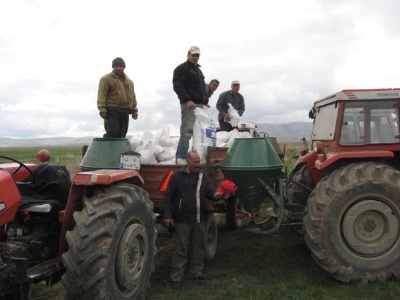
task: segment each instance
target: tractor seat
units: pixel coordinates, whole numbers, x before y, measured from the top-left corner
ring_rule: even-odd
[[[31,197],[27,196],[23,196],[22,199],[21,203],[18,209],[18,211],[23,211],[39,213],[44,213],[57,212],[65,208],[60,202],[59,200],[55,199],[38,199]]]
[[[42,164],[33,170],[33,175],[28,176],[25,180],[28,184],[19,185],[20,194],[22,195],[22,199],[19,211],[39,212],[46,213],[53,211],[57,212],[65,208],[69,193],[71,182],[69,174],[67,170],[64,166],[58,166],[54,165]]]

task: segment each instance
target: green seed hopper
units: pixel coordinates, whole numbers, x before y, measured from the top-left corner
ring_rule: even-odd
[[[82,171],[91,171],[101,169],[120,169],[121,159],[121,155],[141,155],[136,152],[134,152],[131,144],[129,140],[125,138],[94,138],[90,144],[81,162],[80,166]]]
[[[270,233],[276,231],[280,225],[284,216],[283,201],[283,192],[282,183],[280,179],[283,164],[275,148],[267,136],[266,138],[238,138],[225,156],[221,165],[221,169],[225,178],[231,180],[236,183],[238,189],[236,194],[244,210],[252,214],[256,214],[260,209],[263,202],[267,199],[272,199],[274,203],[274,209],[277,213],[277,225],[266,233]]]

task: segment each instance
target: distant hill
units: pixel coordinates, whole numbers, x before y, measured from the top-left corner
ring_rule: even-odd
[[[298,142],[303,137],[310,141],[312,130],[312,122],[291,122],[293,123],[278,124],[262,123],[258,124],[259,132],[266,133],[272,137],[276,137],[279,142]],[[71,137],[55,137],[41,138],[19,139],[15,139],[0,137],[0,148],[7,147],[39,147],[62,146],[79,146],[88,145],[92,141],[93,137],[81,137],[77,138]]]
[[[313,123],[311,122],[291,122],[293,123],[277,124],[272,124],[266,123],[258,124],[259,132],[264,132],[268,133],[268,135],[272,137],[276,137],[279,142],[298,142],[303,136],[308,140],[311,139]]]
[[[6,138],[0,137],[0,148],[3,147],[45,147],[56,146],[54,147],[61,146],[79,146],[88,145],[94,137],[81,137],[77,138],[71,137],[56,137],[40,138],[20,139],[16,139]]]

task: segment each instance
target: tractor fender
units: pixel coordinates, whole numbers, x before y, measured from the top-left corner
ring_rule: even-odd
[[[120,169],[101,169],[99,170],[83,172],[79,173],[74,176],[73,183],[75,185],[95,185],[99,184],[104,185],[109,185],[116,182],[126,180],[132,178],[137,178],[143,185],[144,181],[140,174],[136,170]]]
[[[344,160],[349,160],[352,162],[362,159],[363,160],[382,162],[388,159],[394,158],[394,154],[392,151],[382,150],[370,150],[366,151],[354,151],[334,152],[326,154],[326,158],[322,160],[318,159],[315,162],[315,169],[322,170],[326,169],[333,164],[339,161]]]
[[[385,164],[385,161],[394,157],[394,153],[392,151],[384,150],[366,150],[362,151],[352,151],[330,152],[325,155],[317,154],[314,150],[305,155],[300,157],[299,158],[296,165],[300,164],[304,164],[308,167],[313,178],[316,184],[324,177],[339,167],[357,161],[365,160],[372,161]]]
[[[72,230],[75,225],[73,217],[73,212],[82,210],[83,204],[83,198],[90,193],[98,186],[108,186],[114,183],[121,182],[128,182],[134,185],[141,186],[145,183],[142,177],[136,170],[120,169],[99,169],[101,170],[90,171],[78,173],[74,176],[67,203],[66,208],[59,212],[59,220],[62,225],[60,244],[60,255],[69,249],[65,239],[65,235],[68,230]]]

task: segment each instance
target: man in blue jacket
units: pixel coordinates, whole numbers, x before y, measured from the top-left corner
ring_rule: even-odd
[[[173,236],[173,249],[170,276],[173,284],[173,288],[180,289],[183,276],[187,263],[189,263],[189,271],[193,279],[200,280],[204,279],[203,272],[205,257],[205,241],[206,229],[205,224],[209,214],[207,207],[206,198],[214,200],[214,189],[211,183],[205,174],[199,172],[200,162],[200,155],[195,151],[191,151],[187,153],[187,165],[174,172],[169,181],[163,204],[164,224],[170,229],[175,229]]]
[[[206,95],[206,86],[203,74],[198,63],[200,55],[200,50],[198,46],[193,46],[188,50],[187,57],[187,61],[181,64],[174,69],[173,76],[173,88],[179,99],[181,108],[181,116],[180,137],[177,148],[176,155],[176,164],[184,164],[186,159],[186,154],[189,147],[189,142],[193,134],[193,129],[195,121],[194,109],[197,107],[204,107],[204,105],[208,105],[208,99]]]

